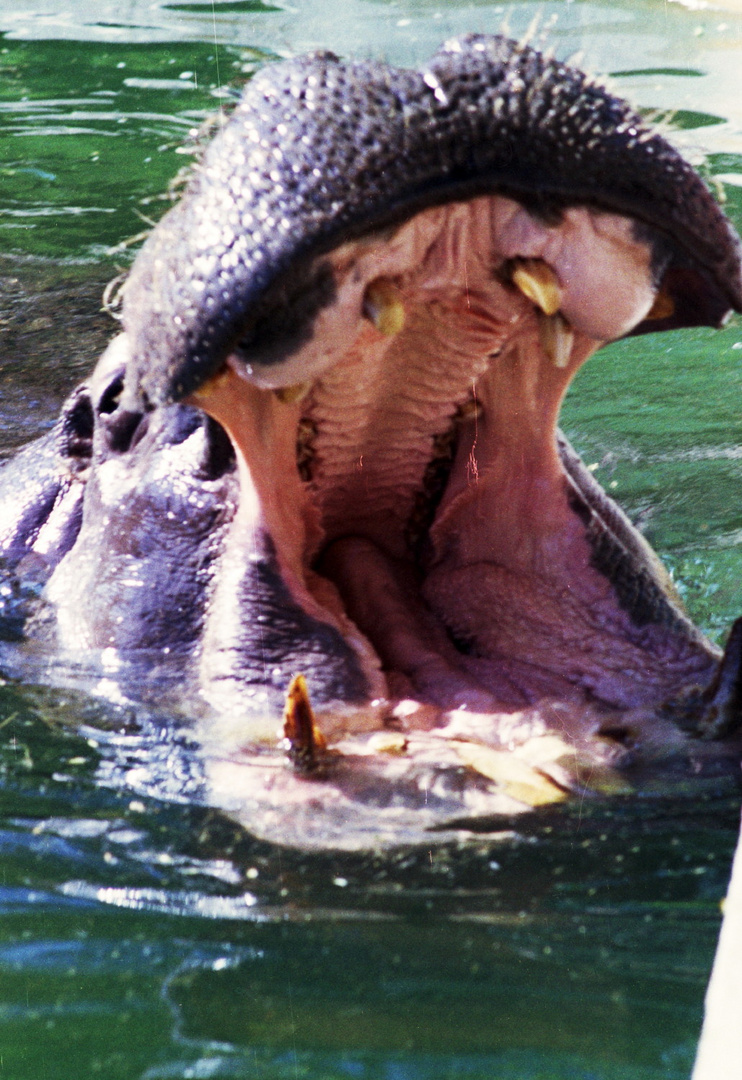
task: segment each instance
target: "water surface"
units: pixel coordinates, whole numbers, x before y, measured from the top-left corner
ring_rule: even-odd
[[[499,822],[483,835],[380,855],[303,854],[260,842],[202,801],[198,763],[186,739],[162,722],[99,698],[4,683],[0,700],[0,1079],[226,1077],[397,1080],[684,1078],[690,1071],[737,823],[738,793],[728,774],[634,800],[591,801],[524,822]],[[470,30],[525,32],[533,22],[562,59],[574,55],[646,109],[673,115],[677,139],[725,191],[729,213],[742,226],[742,19],[727,12],[642,0],[505,5],[418,0],[177,3],[18,0],[0,15],[0,445],[4,453],[47,428],[64,394],[92,363],[114,324],[99,311],[103,284],[128,265],[138,235],[170,205],[163,193],[189,157],[183,146],[231,94],[230,86],[267,60],[315,48],[420,63],[445,37]],[[720,333],[697,330],[621,343],[603,351],[579,377],[566,405],[563,425],[603,484],[618,498],[669,562],[693,616],[719,641],[742,607],[741,400],[742,325],[736,320]]]

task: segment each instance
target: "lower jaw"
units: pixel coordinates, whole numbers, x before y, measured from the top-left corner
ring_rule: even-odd
[[[346,534],[327,541],[315,507],[293,464],[299,411],[228,371],[209,393],[206,409],[228,429],[236,450],[241,478],[241,503],[228,544],[235,570],[218,584],[204,644],[204,674],[212,700],[246,685],[255,704],[277,702],[293,675],[307,673],[314,702],[358,705],[377,699],[412,699],[422,704],[419,721],[427,725],[456,708],[482,714],[516,710],[538,702],[586,702],[621,709],[658,706],[689,683],[707,684],[719,658],[683,616],[644,623],[624,607],[607,577],[596,569],[584,519],[571,506],[569,484],[560,460],[555,437],[556,413],[571,373],[560,373],[561,386],[545,396],[535,395],[540,415],[527,416],[526,398],[518,432],[507,444],[486,438],[486,424],[503,425],[496,408],[507,397],[502,379],[477,388],[483,397],[484,415],[460,431],[458,451],[447,487],[428,536],[426,565],[387,550],[382,537],[358,534],[350,523]],[[245,678],[246,661],[261,668],[261,621],[287,619],[287,605],[299,613],[295,632],[311,637],[310,648],[271,652],[262,669],[270,694],[255,691],[261,673]],[[246,582],[244,566],[255,569],[267,542],[282,593],[268,598]]]

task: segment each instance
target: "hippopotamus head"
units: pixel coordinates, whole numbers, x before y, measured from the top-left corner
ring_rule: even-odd
[[[628,714],[670,715],[694,729],[721,735],[739,723],[738,628],[724,659],[685,616],[662,564],[557,430],[559,407],[576,370],[604,343],[631,334],[721,322],[742,304],[741,244],[696,172],[628,106],[586,75],[504,38],[471,36],[449,42],[420,71],[341,61],[327,52],[267,67],[257,75],[194,171],[186,196],[160,222],[138,256],[124,289],[123,328],[87,387],[77,391],[57,431],[56,454],[73,412],[87,424],[85,488],[78,530],[54,555],[46,596],[59,646],[127,656],[178,657],[191,688],[217,712],[239,717],[241,746],[272,738],[283,704],[295,759],[310,767],[323,742],[308,700],[322,713],[325,733],[360,728],[413,731],[487,731],[499,746],[515,715],[551,716],[574,736]],[[38,528],[21,536],[24,552],[35,547]]]

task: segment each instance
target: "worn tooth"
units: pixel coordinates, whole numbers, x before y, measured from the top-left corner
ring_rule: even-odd
[[[511,264],[510,276],[512,281],[523,294],[548,316],[554,315],[561,307],[562,297],[562,289],[555,271],[544,260],[533,258],[514,259]]]
[[[290,405],[297,404],[304,400],[311,389],[311,382],[308,381],[300,383],[276,388],[274,392],[279,401],[285,404]]]
[[[399,333],[403,328],[405,320],[405,309],[398,290],[391,280],[384,278],[378,278],[370,283],[365,290],[362,307],[364,316],[370,320],[379,332],[387,336],[393,336]]]
[[[659,291],[655,297],[652,307],[645,317],[648,320],[658,320],[671,317],[675,312],[675,303],[671,295],[664,291]]]
[[[481,775],[491,780],[506,794],[527,806],[536,807],[562,802],[568,797],[567,792],[549,776],[541,772],[509,751],[504,751],[482,744],[465,741],[451,740],[450,744],[463,763]]]
[[[368,741],[367,747],[375,753],[380,753],[392,755],[402,755],[406,753],[409,744],[406,736],[400,732],[390,731],[380,731],[373,734]]]
[[[288,755],[297,770],[304,772],[314,771],[318,765],[317,754],[326,748],[326,742],[317,725],[311,704],[305,678],[301,673],[291,679],[286,695],[283,720],[284,737],[288,743]]]
[[[547,356],[557,368],[565,368],[569,362],[574,341],[574,330],[568,322],[559,311],[549,316],[541,314],[539,318],[539,336],[541,347]]]
[[[476,397],[472,395],[463,401],[457,408],[454,417],[454,422],[458,424],[467,422],[477,420],[483,415],[483,407]]]
[[[215,375],[212,376],[203,383],[190,395],[190,399],[197,404],[207,401],[212,395],[230,377],[230,370],[227,364],[224,364]]]

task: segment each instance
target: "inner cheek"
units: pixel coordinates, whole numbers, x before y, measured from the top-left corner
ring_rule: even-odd
[[[614,266],[610,269],[606,266],[604,274],[600,268],[591,267],[591,273],[580,270],[565,280],[561,278],[566,286],[561,310],[569,323],[584,334],[602,341],[613,341],[629,333],[632,327],[643,320],[651,307],[656,294],[652,287],[630,268],[623,268]]]
[[[577,255],[570,252],[555,261],[555,269],[564,290],[561,311],[574,328],[598,340],[607,341],[622,337],[644,318],[653,304],[655,293],[648,264],[636,253],[627,253],[617,258],[615,253],[602,251],[586,257],[584,251]]]

